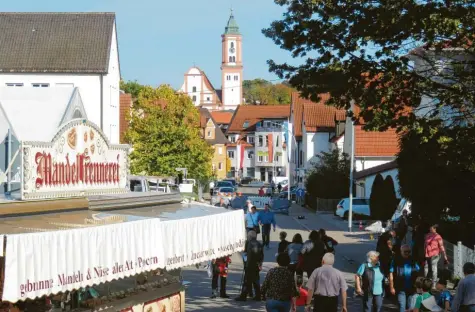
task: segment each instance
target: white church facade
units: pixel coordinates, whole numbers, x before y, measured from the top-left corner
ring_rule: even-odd
[[[180,91],[190,96],[195,106],[206,108],[210,110],[235,110],[243,101],[243,90],[242,86],[243,78],[242,45],[242,35],[232,12],[222,37],[221,88],[222,89],[215,89],[206,75],[201,69],[195,66],[191,67],[184,75],[184,82]]]

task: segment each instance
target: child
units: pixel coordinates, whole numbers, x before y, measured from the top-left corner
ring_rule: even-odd
[[[304,307],[305,307],[308,296],[308,291],[302,286],[303,284],[303,280],[302,276],[297,276],[297,286],[299,290],[299,296],[296,301],[297,312],[298,311],[304,311]]]
[[[432,288],[432,280],[427,278],[425,278],[422,282],[422,289],[423,293],[417,297],[415,304],[414,309],[410,310],[413,312],[430,311],[443,311],[437,306],[435,298],[430,292]]]
[[[444,312],[448,312],[450,309],[451,303],[453,298],[451,294],[447,289],[447,280],[443,279],[439,279],[439,280],[436,285],[436,289],[441,292],[440,293],[437,303],[443,310]]]
[[[213,299],[217,297],[218,293],[218,277],[220,281],[220,291],[219,296],[222,298],[229,298],[226,292],[226,286],[228,271],[228,266],[231,262],[230,256],[226,256],[212,261],[212,294],[211,298]]]
[[[417,277],[414,284],[414,288],[416,289],[416,292],[414,296],[412,296],[409,306],[409,310],[411,311],[414,307],[417,299],[423,293],[422,286],[423,280],[426,278],[422,277]]]
[[[286,240],[287,234],[285,231],[283,231],[279,233],[280,239],[280,243],[278,245],[278,252],[279,254],[285,252],[285,251],[290,243]]]

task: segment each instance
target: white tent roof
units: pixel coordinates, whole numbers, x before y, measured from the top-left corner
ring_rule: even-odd
[[[30,141],[47,142],[51,141],[60,126],[66,122],[73,118],[87,118],[78,89],[76,88],[58,88],[54,87],[50,88],[16,87],[0,87],[0,125],[0,136],[2,138],[9,124],[10,124],[14,136],[20,141]],[[76,111],[80,111],[79,115],[73,116]]]

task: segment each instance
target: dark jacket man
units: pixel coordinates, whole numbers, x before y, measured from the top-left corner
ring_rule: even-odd
[[[260,300],[261,297],[259,281],[259,273],[261,269],[264,258],[264,254],[263,247],[261,243],[257,241],[257,236],[256,232],[252,230],[248,232],[248,240],[244,251],[247,257],[245,265],[244,280],[245,285],[242,289],[241,295],[235,301],[246,301],[248,293],[253,291],[252,290],[254,286],[255,295],[254,300]]]

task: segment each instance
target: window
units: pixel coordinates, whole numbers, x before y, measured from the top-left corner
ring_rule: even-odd
[[[266,136],[266,146],[269,146],[269,138],[270,137]]]
[[[196,86],[193,86],[192,88],[192,92],[196,92],[197,90]]]
[[[280,146],[279,145],[279,135],[277,135],[276,138],[276,147]]]
[[[210,97],[207,97],[207,101],[210,101]]]
[[[222,147],[219,147],[218,150],[218,154],[221,155],[222,155],[223,152]]]
[[[263,162],[263,156],[258,156],[258,162]]]
[[[263,127],[267,127],[265,128],[270,127],[270,122],[268,121],[264,121],[263,125],[265,126]]]
[[[229,82],[231,80],[231,76],[229,75],[227,75],[226,78]]]
[[[234,76],[234,81],[238,81],[238,79],[239,79],[237,75]]]
[[[249,136],[247,139],[248,143],[253,144],[254,144],[255,140],[253,139],[255,139],[254,136]]]
[[[33,83],[32,86],[35,87],[44,88],[49,87],[49,84],[47,83]]]
[[[222,162],[219,162],[218,165],[218,170],[222,171],[221,170],[223,169]]]
[[[195,95],[192,97],[192,101],[195,102],[197,101],[197,97]]]
[[[233,143],[237,142],[236,141],[236,137],[234,136],[230,136],[230,141]]]
[[[23,83],[6,83],[6,86],[9,87],[23,87]]]
[[[207,132],[207,137],[210,138],[212,137],[212,132],[213,131],[209,130]]]
[[[229,62],[233,62],[233,60],[232,56],[229,56]]]
[[[279,156],[277,153],[274,157],[274,161],[278,162],[279,160]]]
[[[265,156],[264,158],[265,162],[269,162],[269,156]]]
[[[246,120],[243,124],[243,128],[248,128],[249,126],[249,121]]]
[[[231,42],[231,46],[229,47],[234,48],[234,42]]]
[[[215,172],[216,170],[216,165],[214,164],[212,164],[212,171]]]
[[[236,57],[235,56],[231,57],[233,58],[233,62],[236,62]]]
[[[247,158],[249,159],[253,159],[254,155],[254,151],[249,151],[247,154]]]
[[[228,151],[228,156],[230,159],[234,159],[234,151]]]
[[[260,135],[258,138],[259,146],[262,147],[263,145],[263,136]]]

